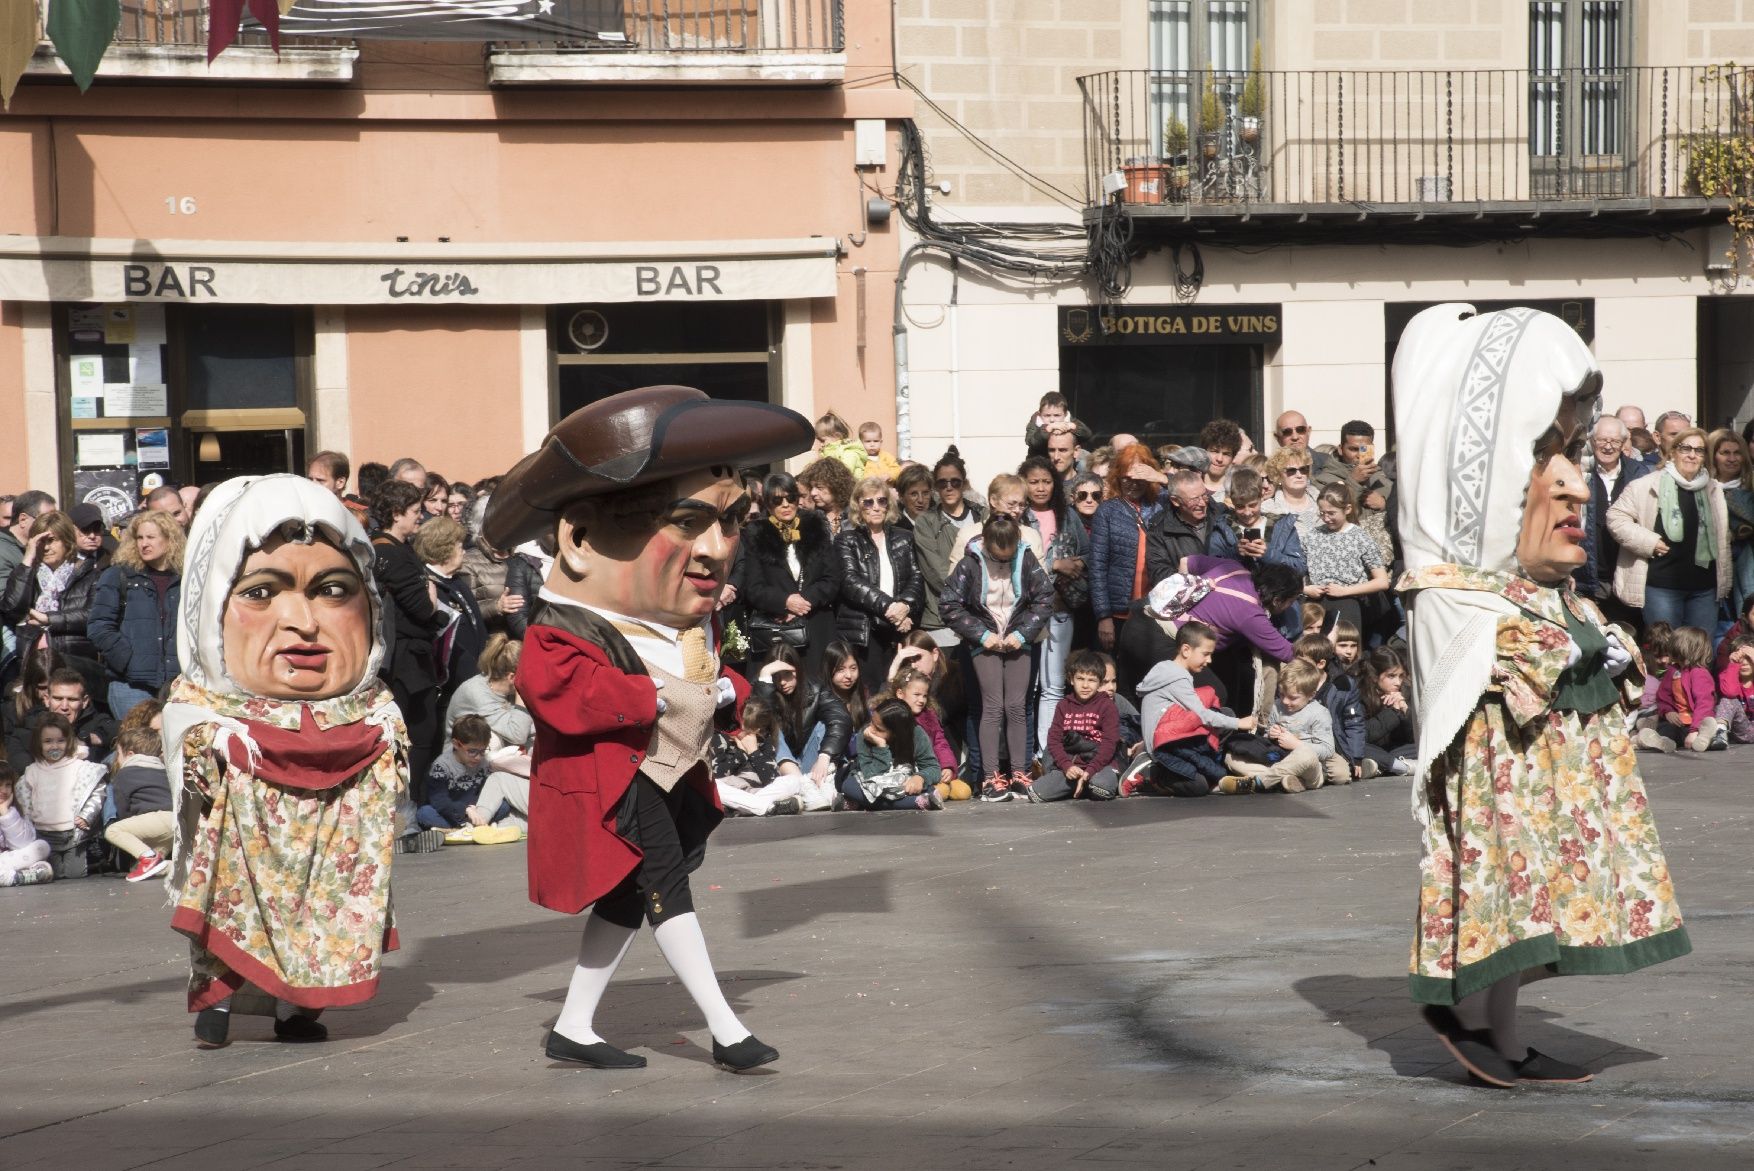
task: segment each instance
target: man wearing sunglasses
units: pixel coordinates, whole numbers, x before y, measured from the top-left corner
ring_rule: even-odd
[[[1282,413],[1275,422],[1274,434],[1281,447],[1309,452],[1316,472],[1324,470],[1329,459],[1328,455],[1310,450],[1310,427],[1305,416],[1293,409]]]

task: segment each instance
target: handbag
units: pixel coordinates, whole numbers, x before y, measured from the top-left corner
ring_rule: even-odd
[[[750,613],[746,621],[746,633],[751,643],[752,658],[763,655],[777,643],[781,643],[801,652],[807,648],[809,639],[808,629],[802,621],[780,623],[764,615]]]
[[[873,776],[860,775],[858,784],[868,803],[874,803],[880,799],[897,797],[904,794],[906,783],[914,771],[904,767],[896,767]]]

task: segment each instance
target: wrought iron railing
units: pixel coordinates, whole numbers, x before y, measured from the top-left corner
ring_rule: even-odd
[[[1294,71],[1235,74],[1117,71],[1081,77],[1089,202],[1268,204],[1437,204],[1451,202],[1602,200],[1724,195],[1721,163],[1729,138],[1754,136],[1754,69],[1742,67],[1647,67],[1540,74],[1524,70]]]
[[[206,47],[210,6],[200,0],[123,0],[120,20],[114,40],[115,45],[131,48],[150,47]],[[286,39],[282,45],[289,48],[331,48],[350,47],[355,42],[345,39],[300,37]],[[252,23],[242,27],[234,43],[249,46],[266,46],[270,43],[267,33]]]
[[[560,50],[724,54],[827,54],[844,52],[843,0],[623,0],[623,39],[608,38],[573,41],[503,41],[496,44],[499,49],[545,51]]]

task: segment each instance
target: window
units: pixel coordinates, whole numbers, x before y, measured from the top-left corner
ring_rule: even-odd
[[[1625,121],[1630,99],[1630,0],[1535,0],[1530,5],[1530,75],[1529,144],[1537,196],[1619,194],[1625,179]]]
[[[1257,34],[1258,0],[1149,0],[1149,57],[1154,153],[1161,157],[1180,153],[1187,147],[1166,141],[1165,129],[1174,121],[1192,133],[1219,131],[1223,126],[1200,126],[1202,98],[1209,78],[1227,122],[1233,118],[1250,65]]]

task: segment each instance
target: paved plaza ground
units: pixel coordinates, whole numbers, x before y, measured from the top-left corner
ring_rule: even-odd
[[[107,878],[0,892],[0,1169],[477,1167],[886,1169],[1091,1168],[1744,1168],[1754,1165],[1754,955],[1749,752],[1644,759],[1695,954],[1634,976],[1549,980],[1526,990],[1529,1042],[1600,1071],[1589,1086],[1498,1091],[1471,1086],[1417,1018],[1404,990],[1417,842],[1404,781],[1384,779],[1312,794],[1047,806],[957,806],[938,814],[841,814],[727,822],[694,886],[715,959],[742,1019],[784,1056],[768,1073],[734,1076],[713,1068],[705,1025],[643,932],[598,1015],[605,1036],[650,1058],[648,1069],[619,1075],[558,1066],[540,1051],[569,976],[579,924],[526,901],[523,846],[463,847],[396,859],[395,898],[403,939],[373,1004],[326,1014],[333,1040],[322,1046],[277,1045],[265,1020],[238,1020],[229,1050],[196,1052],[183,1008],[184,959],[156,887]]]

